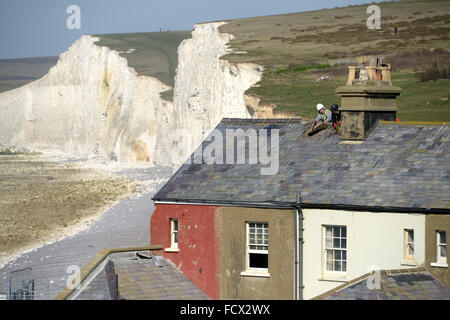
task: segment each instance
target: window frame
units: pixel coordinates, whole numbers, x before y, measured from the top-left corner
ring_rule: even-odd
[[[269,223],[266,221],[245,221],[246,243],[246,248],[245,267],[245,271],[241,272],[241,275],[248,276],[259,276],[268,277],[270,276],[269,271]],[[265,249],[250,249],[251,244],[250,241],[250,228],[251,224],[263,224],[263,239],[263,244],[260,245],[267,248]],[[267,255],[267,268],[251,267],[250,264],[250,254],[263,254]],[[267,234],[267,244],[264,244],[264,240],[265,240],[264,235]],[[265,229],[267,229],[267,233],[264,232]],[[258,245],[257,243],[252,245]]]
[[[415,238],[414,229],[404,229],[404,233],[403,240],[404,242],[403,247],[404,261],[407,262],[415,262]],[[412,242],[410,241],[409,240],[409,232],[412,232]],[[411,256],[410,252],[411,248],[411,243],[412,245],[412,249],[413,253]]]
[[[447,241],[445,242],[441,242],[441,233],[444,233],[445,235],[446,241],[447,239],[447,235],[445,230],[436,230],[436,251],[437,249],[436,256],[436,262],[442,264],[447,264],[447,255],[446,253],[445,257],[441,256],[441,247],[443,246],[445,247],[445,251],[447,254]]]
[[[179,241],[179,219],[175,218],[170,218],[170,247],[165,249],[166,252],[179,252],[179,245],[178,247]],[[175,220],[177,223],[177,230],[174,230],[175,224]],[[177,234],[176,238],[177,238],[175,243],[175,233]]]
[[[322,235],[323,233],[322,240],[323,244],[322,245],[322,268],[323,274],[327,275],[343,277],[347,276],[348,268],[348,229],[347,225],[330,225],[322,225]],[[336,250],[345,251],[345,259],[342,259],[338,261],[345,262],[345,271],[341,270],[337,271],[338,270],[327,270],[327,252],[331,251],[334,258],[334,253]],[[339,239],[345,239],[345,248],[340,248],[334,247],[334,238]],[[334,237],[334,228],[345,228],[345,237],[342,237],[340,232],[339,237]],[[331,241],[331,247],[327,247],[327,228],[331,228],[331,234],[332,232]]]

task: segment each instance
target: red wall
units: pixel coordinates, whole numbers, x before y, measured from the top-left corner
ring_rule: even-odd
[[[167,252],[163,249],[163,256],[167,259],[171,261],[182,271],[184,275],[194,283],[212,299],[219,299],[220,271],[220,220],[221,211],[220,207],[214,206],[162,204],[156,204],[155,210],[152,216],[150,225],[151,241],[151,245],[162,245],[164,249],[170,247],[171,235],[170,219],[178,219],[178,244],[179,252]]]

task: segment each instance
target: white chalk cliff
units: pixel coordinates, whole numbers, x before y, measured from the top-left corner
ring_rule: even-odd
[[[126,163],[140,161],[176,167],[185,159],[170,157],[175,144],[183,145],[183,154],[190,154],[202,138],[214,128],[223,117],[251,118],[244,101],[244,92],[261,78],[262,68],[253,64],[232,64],[219,58],[228,52],[227,44],[233,35],[219,33],[218,28],[224,23],[207,23],[194,26],[191,39],[183,40],[178,49],[178,66],[175,81],[173,102],[162,99],[160,93],[171,88],[154,78],[139,75],[127,65],[127,60],[114,50],[96,45],[97,38],[84,36],[73,44],[59,59],[57,64],[43,78],[16,89],[0,94],[0,148],[13,146],[41,152],[53,152],[82,157],[96,155]],[[178,136],[171,134],[178,130],[189,137],[189,143],[180,142]]]

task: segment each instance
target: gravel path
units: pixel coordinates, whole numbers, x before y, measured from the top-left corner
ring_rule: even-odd
[[[171,172],[169,168],[155,168],[148,168],[132,169],[121,172],[126,178],[141,181],[145,187],[145,192],[123,200],[103,214],[101,218],[94,222],[85,230],[75,235],[42,247],[23,255],[3,266],[0,270],[0,294],[6,294],[9,286],[9,277],[10,271],[31,267],[33,276],[35,280],[35,299],[52,299],[65,288],[68,275],[67,268],[72,265],[77,265],[82,269],[98,252],[107,248],[119,248],[139,246],[148,246],[150,242],[150,218],[155,207],[151,198],[162,185],[165,179],[169,177]]]

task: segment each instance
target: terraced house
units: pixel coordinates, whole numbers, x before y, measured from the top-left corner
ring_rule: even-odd
[[[378,89],[370,81],[357,87],[337,89],[342,97],[342,135],[329,128],[310,137],[304,135],[310,124],[299,119],[223,119],[216,129],[226,135],[226,131],[241,129],[243,133],[276,130],[279,137],[279,156],[278,172],[272,175],[262,175],[260,170],[265,164],[209,163],[194,160],[196,153],[183,165],[154,197],[156,208],[151,218],[151,244],[163,245],[165,258],[173,262],[188,278],[213,299],[311,299],[375,270],[401,270],[422,267],[430,271],[439,283],[448,283],[449,273],[446,257],[446,245],[450,215],[450,158],[449,127],[447,123],[407,123],[381,120],[395,120],[395,98],[399,91],[391,87]],[[228,142],[222,153],[236,152],[238,144]],[[246,160],[251,158],[250,137],[245,145]],[[209,136],[199,147],[204,148],[214,142]],[[443,296],[450,297],[450,291],[443,286]],[[236,140],[246,141],[245,133]]]

